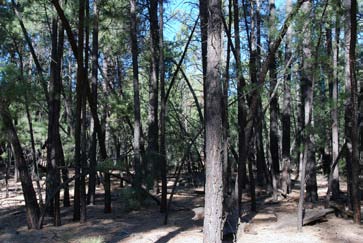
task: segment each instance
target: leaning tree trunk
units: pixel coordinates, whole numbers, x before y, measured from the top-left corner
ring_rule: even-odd
[[[12,144],[16,161],[17,161],[17,167],[19,171],[21,183],[22,188],[25,202],[26,214],[27,221],[29,229],[38,229],[38,223],[40,214],[39,207],[36,196],[33,186],[31,178],[29,174],[28,167],[23,155],[22,147],[21,147],[17,132],[13,124],[11,116],[7,106],[7,103],[4,99],[0,99],[0,117],[2,121],[4,131],[7,135],[10,144]]]
[[[204,240],[205,243],[216,243],[222,241],[223,219],[223,189],[222,142],[223,133],[222,126],[222,109],[221,105],[222,99],[222,86],[220,78],[222,41],[221,37],[222,25],[222,5],[221,0],[210,0],[208,7],[209,12],[208,25],[207,58],[207,73],[205,87],[205,96],[206,114],[205,118],[206,140],[206,159],[205,168],[206,172],[204,226],[203,224]]]

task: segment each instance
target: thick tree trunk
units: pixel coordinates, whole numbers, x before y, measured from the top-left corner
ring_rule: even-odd
[[[60,139],[59,128],[60,104],[60,94],[61,88],[60,77],[57,68],[58,64],[61,59],[58,52],[58,22],[55,17],[52,21],[52,48],[50,70],[51,74],[49,86],[48,115],[48,129],[47,152],[47,200],[51,200],[50,204],[53,211],[51,214],[54,218],[54,226],[61,226],[60,209],[60,195],[59,191],[56,191],[60,183],[60,174],[58,168],[60,164],[60,157],[58,145],[59,145],[58,139]],[[53,199],[50,198],[54,195]]]
[[[81,136],[82,122],[81,118],[82,112],[82,106],[83,94],[85,79],[84,62],[83,57],[84,47],[83,49],[84,41],[84,26],[85,4],[85,0],[81,0],[79,3],[79,8],[78,12],[79,16],[78,31],[77,59],[77,74],[76,97],[76,109],[75,116],[76,114],[75,131],[75,174],[74,201],[74,209],[73,220],[78,222],[81,218],[81,171],[82,159],[81,152],[82,154],[81,140]]]
[[[300,192],[300,196],[298,208],[298,229],[302,230],[303,216],[305,181],[306,183],[306,188],[307,192],[306,199],[308,201],[316,201],[317,199],[316,170],[315,172],[315,157],[313,143],[312,139],[313,135],[311,130],[312,126],[313,89],[314,85],[313,74],[313,69],[311,60],[312,56],[311,51],[311,28],[309,24],[306,24],[304,29],[303,44],[303,55],[302,86],[303,107],[304,111],[304,125],[303,138],[304,148],[301,172]],[[310,12],[311,6],[312,4],[310,0],[303,3],[302,8],[306,18]],[[307,181],[305,175],[307,175]]]
[[[148,118],[148,138],[147,157],[147,161],[146,170],[148,170],[148,168],[152,168],[152,175],[151,175],[154,180],[154,185],[156,189],[158,186],[158,180],[160,176],[159,169],[159,141],[158,108],[158,101],[159,79],[159,58],[160,54],[159,39],[158,10],[158,0],[151,0],[149,10],[150,21],[151,49],[151,68],[150,75],[151,73],[149,88],[149,95]]]
[[[279,140],[278,133],[279,135],[278,126],[278,100],[277,95],[273,94],[277,83],[276,57],[274,53],[269,66],[270,88],[270,147],[270,151],[272,162],[271,170],[272,174],[273,190],[274,199],[277,200],[277,191],[280,171],[279,158]],[[275,0],[269,0],[269,10],[270,8],[269,17],[269,40],[270,44],[269,49],[271,49],[273,42],[276,38],[275,35],[277,31],[275,27],[276,23],[276,17]]]
[[[21,183],[22,188],[25,202],[26,214],[27,221],[29,229],[38,229],[39,213],[40,215],[39,207],[36,196],[35,191],[33,187],[32,181],[28,171],[28,167],[26,162],[23,156],[23,153],[16,130],[13,124],[11,116],[7,106],[6,107],[7,102],[4,100],[0,100],[0,116],[2,120],[4,132],[6,133],[9,141],[13,146],[15,158],[17,162],[17,167],[19,171]]]
[[[360,224],[361,217],[359,184],[358,180],[359,170],[358,139],[357,112],[357,91],[358,93],[355,69],[355,53],[357,37],[357,22],[356,18],[357,8],[357,0],[346,0],[342,2],[345,10],[345,92],[346,96],[345,107],[345,134],[348,150],[346,154],[346,163],[348,175],[348,192],[353,211],[353,218],[355,223]]]
[[[136,0],[130,0],[130,7],[131,21],[130,28],[131,42],[132,54],[133,76],[133,88],[134,110],[134,128],[133,143],[134,155],[133,164],[135,171],[135,184],[138,188],[141,184],[142,177],[141,164],[141,140],[142,132],[141,115],[140,108],[139,79],[138,54],[137,31],[137,11]]]
[[[205,87],[206,114],[205,118],[206,124],[206,162],[205,166],[206,170],[205,201],[204,223],[203,228],[205,243],[214,243],[222,241],[223,219],[223,167],[222,148],[223,150],[222,139],[223,134],[222,127],[222,85],[219,74],[221,70],[221,59],[222,41],[221,37],[222,25],[221,12],[222,4],[220,0],[210,0],[208,7],[209,12],[208,29],[207,73]]]

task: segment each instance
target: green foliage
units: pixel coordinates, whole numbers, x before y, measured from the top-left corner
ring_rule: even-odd
[[[107,172],[111,170],[125,170],[125,163],[123,160],[119,160],[107,159],[103,161],[98,163],[96,169],[101,172]]]
[[[119,196],[121,201],[122,201],[124,208],[125,211],[127,212],[140,209],[141,205],[142,207],[142,202],[143,202],[145,198],[141,192],[139,190],[132,187],[126,187],[128,188],[123,188],[120,192]]]

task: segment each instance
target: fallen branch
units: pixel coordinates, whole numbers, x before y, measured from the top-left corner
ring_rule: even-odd
[[[304,214],[303,225],[306,225],[312,223],[321,219],[327,215],[327,214],[335,212],[334,211],[334,209],[330,208],[326,209],[316,210],[306,211],[306,212],[305,216]]]

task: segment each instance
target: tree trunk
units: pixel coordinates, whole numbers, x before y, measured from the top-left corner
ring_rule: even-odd
[[[340,30],[338,26],[339,24],[339,14],[336,14],[336,21],[335,36],[334,45],[332,42],[332,33],[331,29],[327,29],[326,35],[327,43],[328,65],[329,92],[329,96],[331,100],[331,118],[332,122],[331,129],[331,139],[332,153],[330,167],[332,166],[334,162],[337,158],[339,152],[339,148],[338,125],[339,127],[337,106],[338,98],[338,68],[339,46],[339,40]],[[332,193],[332,198],[335,199],[339,198],[340,191],[339,186],[339,168],[340,167],[336,166],[332,175],[333,175],[332,182],[330,190]]]
[[[292,53],[291,48],[292,30],[291,25],[288,30],[286,35],[285,48],[285,63],[286,69],[284,79],[284,94],[283,98],[282,119],[282,158],[283,166],[282,177],[282,181],[281,186],[284,193],[289,193],[291,189],[290,168],[291,161],[290,150],[290,143],[291,123],[290,119],[291,115],[291,104],[290,106],[291,98],[291,63]],[[292,9],[292,1],[288,0],[286,3],[286,13],[290,13]]]
[[[149,89],[149,95],[148,118],[148,139],[147,156],[147,160],[146,170],[148,170],[147,168],[152,168],[152,177],[154,181],[154,185],[157,189],[158,185],[158,180],[160,176],[159,169],[159,140],[158,135],[159,131],[158,118],[158,100],[159,78],[159,58],[160,54],[159,39],[158,12],[158,0],[151,0],[150,3],[149,13],[150,17],[151,53],[151,73]]]
[[[58,168],[60,164],[60,157],[59,150],[57,147],[59,144],[57,140],[60,139],[59,128],[60,104],[60,93],[61,89],[60,78],[58,71],[58,64],[61,59],[58,52],[58,22],[55,17],[52,21],[52,48],[50,70],[49,96],[48,105],[48,129],[47,152],[47,201],[54,194],[53,198],[49,204],[52,210],[51,214],[54,218],[54,226],[61,226],[60,209],[60,195],[59,191],[56,191],[60,183],[60,176]]]
[[[160,37],[159,42],[160,52],[159,59],[160,75],[159,73],[160,81],[160,94],[161,98],[160,119],[160,174],[162,185],[161,195],[160,212],[165,212],[167,208],[167,170],[166,137],[166,106],[167,99],[166,101],[165,86],[165,76],[164,53],[164,40],[163,31],[164,27],[163,14],[163,0],[159,0],[159,32],[160,30],[159,37]]]
[[[222,39],[221,40],[222,21],[221,17],[222,13],[222,4],[220,0],[209,0],[208,9],[210,14],[208,20],[208,38],[207,45],[208,49],[207,54],[207,73],[205,87],[205,96],[206,114],[205,118],[206,124],[206,165],[205,206],[203,231],[205,243],[214,243],[222,241],[223,219],[223,162],[222,154],[223,150],[222,139],[223,134],[222,127],[222,108],[221,103],[223,98],[221,81],[219,74],[221,70],[221,61]]]
[[[302,90],[304,117],[304,123],[303,140],[304,148],[301,172],[300,195],[298,209],[298,230],[302,230],[305,187],[305,183],[306,181],[307,196],[306,200],[311,201],[316,201],[317,199],[315,165],[315,160],[311,157],[315,156],[313,150],[311,130],[312,124],[313,89],[314,85],[313,78],[313,69],[311,60],[312,56],[311,51],[311,28],[309,24],[306,24],[304,29],[303,42],[303,51],[302,84]],[[310,0],[303,3],[302,9],[306,17],[309,15],[312,4]],[[305,175],[307,174],[309,179],[307,181]],[[315,178],[315,185],[314,182],[314,176]]]
[[[257,180],[258,185],[264,185],[270,181],[269,178],[268,171],[266,163],[264,147],[263,140],[263,126],[262,122],[263,122],[262,104],[261,97],[258,91],[253,95],[257,95],[258,102],[257,115],[255,120],[256,146],[256,150],[257,156],[256,154]],[[256,27],[256,38],[255,45],[252,41],[252,47],[256,52],[255,56],[255,60],[256,76],[255,85],[257,85],[257,72],[260,68],[261,64],[261,27],[260,0],[256,0],[256,11],[255,15]]]
[[[356,18],[357,8],[357,0],[346,0],[342,2],[345,10],[345,92],[346,96],[345,105],[345,134],[348,150],[346,154],[346,163],[348,175],[348,192],[353,211],[353,218],[355,223],[360,224],[361,217],[359,184],[358,180],[359,170],[358,139],[357,112],[357,94],[358,90],[357,87],[355,63],[356,63],[355,53],[357,37],[357,22]]]
[[[279,161],[279,140],[278,133],[279,135],[278,126],[278,102],[277,95],[273,94],[277,83],[276,57],[274,53],[269,66],[270,88],[270,146],[270,150],[272,162],[271,170],[272,174],[273,190],[274,200],[277,200],[277,192],[279,177],[280,170]],[[275,36],[276,30],[276,17],[275,0],[269,0],[269,10],[270,8],[269,17],[269,49],[271,49],[273,42],[276,38]]]
[[[81,218],[81,173],[82,157],[81,136],[82,122],[81,118],[82,112],[82,105],[85,76],[83,55],[84,49],[83,47],[84,43],[84,26],[85,4],[85,0],[81,0],[79,3],[79,8],[78,12],[79,16],[78,29],[78,34],[77,57],[77,73],[76,96],[76,109],[75,116],[76,114],[75,131],[75,174],[74,201],[74,209],[73,220],[78,222]]]
[[[29,174],[27,165],[23,155],[23,153],[15,127],[14,127],[10,113],[6,105],[6,101],[2,99],[0,102],[0,116],[2,119],[3,124],[3,128],[9,140],[13,147],[14,151],[15,158],[17,162],[17,167],[19,171],[21,183],[22,188],[25,202],[26,214],[27,221],[29,229],[38,229],[39,213],[40,215],[39,207],[36,196],[33,186],[31,178]]]
[[[134,155],[133,164],[135,171],[135,184],[138,188],[141,184],[142,177],[141,164],[141,135],[142,131],[141,116],[140,108],[139,79],[138,54],[137,31],[137,11],[136,0],[130,0],[130,5],[131,23],[130,28],[131,42],[132,54],[133,76],[133,88],[134,110],[134,130],[133,143]]]
[[[93,19],[92,42],[92,67],[91,74],[92,72],[91,83],[91,90],[93,101],[96,106],[97,106],[98,99],[97,101],[98,72],[98,26],[99,18],[98,1],[93,2]],[[97,155],[96,151],[97,145],[97,135],[95,125],[93,125],[92,137],[90,151],[89,155],[90,157],[90,166],[89,171],[90,169],[89,179],[87,199],[87,203],[92,204],[90,205],[95,205],[96,185],[96,177]]]

